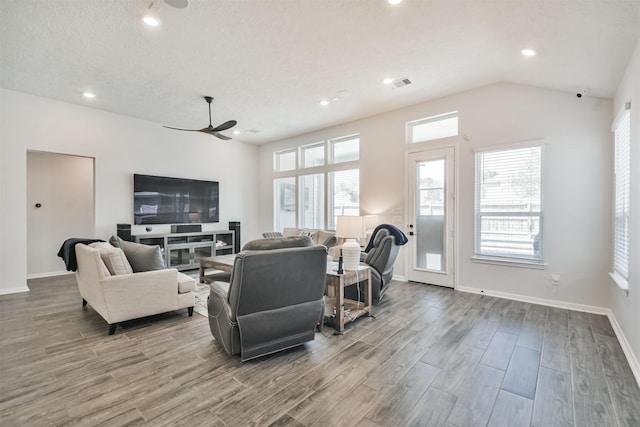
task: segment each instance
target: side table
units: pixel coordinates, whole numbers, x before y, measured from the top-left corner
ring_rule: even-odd
[[[325,317],[333,318],[337,334],[344,334],[345,323],[352,321],[361,316],[365,315],[373,317],[371,298],[372,293],[371,286],[371,272],[370,267],[361,265],[357,270],[344,270],[343,274],[337,274],[337,263],[333,262],[327,264],[326,284],[327,290],[327,296],[325,299]],[[348,286],[356,285],[362,281],[366,281],[366,285],[364,294],[364,302],[348,299],[344,297],[344,289]],[[334,304],[329,303],[334,300]],[[327,317],[327,308],[329,311]],[[348,311],[348,315],[344,314]]]

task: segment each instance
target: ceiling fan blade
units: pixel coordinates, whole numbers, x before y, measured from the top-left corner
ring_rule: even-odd
[[[204,133],[220,138],[218,139],[228,140],[233,139],[220,133],[216,132],[209,128],[205,128],[198,131]]]
[[[187,129],[171,127],[167,126],[163,126],[163,127],[175,130],[186,131],[199,131],[197,132],[207,131],[208,133],[208,128],[200,129]]]
[[[233,127],[237,124],[237,121],[233,120],[231,120],[219,125],[211,130],[212,132],[216,132],[223,131],[229,129]]]

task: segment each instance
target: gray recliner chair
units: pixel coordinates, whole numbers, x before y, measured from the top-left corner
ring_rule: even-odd
[[[212,282],[208,305],[210,329],[217,342],[231,355],[240,354],[242,362],[251,359],[299,345],[314,339],[317,324],[323,310],[327,257],[327,249],[323,246],[312,246],[299,240],[304,238],[311,242],[310,237],[264,239],[254,244],[250,243],[236,256],[230,282]]]
[[[388,287],[393,275],[393,267],[399,251],[399,248],[406,243],[406,237],[401,231],[396,228],[388,228],[384,225],[377,228],[371,238],[371,243],[368,248],[368,252],[361,252],[361,262],[371,267],[372,291],[372,302],[374,305],[379,303]],[[364,301],[364,289],[362,283],[359,284],[360,290],[355,286],[345,287],[345,297],[351,299]],[[389,230],[394,230],[397,235],[395,235]]]

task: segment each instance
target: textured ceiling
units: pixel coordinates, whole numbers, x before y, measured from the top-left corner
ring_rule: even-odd
[[[155,2],[163,24],[157,28],[145,27],[140,18],[152,2],[137,0],[4,0],[0,1],[0,87],[93,107],[176,127],[201,128],[208,123],[207,105],[201,97],[208,94],[215,98],[212,109],[213,125],[235,118],[242,133],[233,139],[253,143],[263,143],[345,122],[495,82],[507,81],[573,92],[588,88],[593,96],[612,98],[640,35],[640,0],[597,1],[593,0],[492,0],[410,0],[393,7],[384,0],[192,0],[186,9],[171,8],[164,0]],[[393,89],[380,83],[387,76],[412,79],[411,86]],[[518,52],[525,47],[534,47],[539,53],[535,58],[525,58]],[[319,101],[336,96],[340,91],[340,99],[323,108]],[[83,91],[92,90],[98,97],[89,101],[80,97]]]

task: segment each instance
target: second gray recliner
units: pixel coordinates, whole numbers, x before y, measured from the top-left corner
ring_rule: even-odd
[[[372,291],[372,302],[374,305],[379,303],[388,287],[393,275],[393,267],[401,245],[397,244],[398,238],[391,233],[389,229],[381,225],[374,233],[371,238],[372,244],[368,252],[361,252],[361,262],[371,267]],[[345,297],[351,299],[364,301],[364,289],[360,283],[360,290],[357,286],[352,286],[345,288]],[[402,244],[406,243],[406,236],[402,235]],[[394,227],[397,234],[401,232]]]

